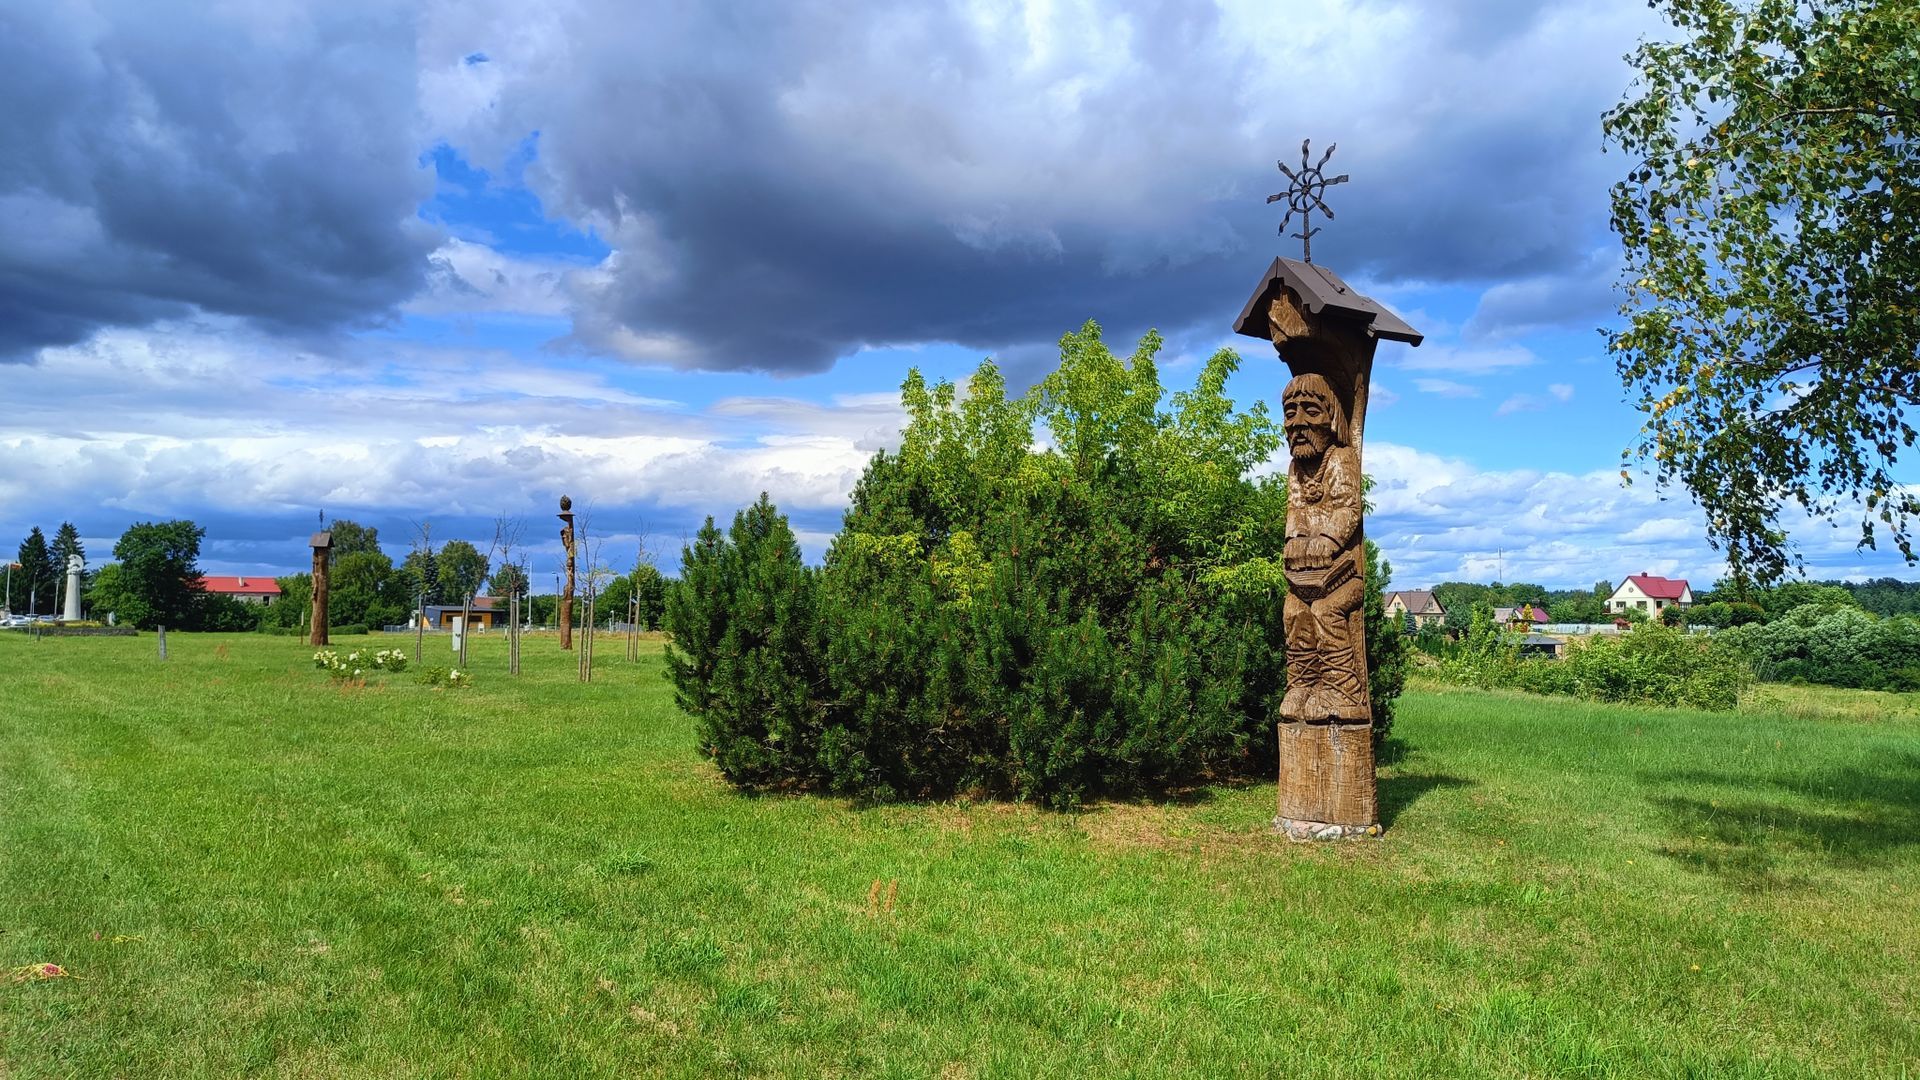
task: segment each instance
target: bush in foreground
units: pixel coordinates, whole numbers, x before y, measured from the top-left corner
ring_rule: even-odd
[[[668,602],[669,670],[680,705],[699,720],[703,749],[735,784],[829,790],[875,801],[974,791],[1071,806],[1091,795],[1154,791],[1273,767],[1273,713],[1284,690],[1283,594],[1284,479],[1250,474],[1280,448],[1279,432],[1260,405],[1238,412],[1223,389],[1239,360],[1227,350],[1209,360],[1194,390],[1165,399],[1153,361],[1160,340],[1151,334],[1128,361],[1113,356],[1092,324],[1062,339],[1062,366],[1028,394],[1012,399],[990,361],[974,374],[963,402],[952,384],[929,386],[914,372],[902,389],[909,420],[900,450],[871,460],[820,571],[806,570],[786,522],[765,498],[739,515],[725,536],[710,521],[683,556],[682,581]],[[1368,605],[1375,713],[1384,732],[1405,676],[1404,645],[1382,614],[1379,595],[1389,572],[1370,547]],[[1034,424],[1043,423],[1052,445],[1034,449]]]

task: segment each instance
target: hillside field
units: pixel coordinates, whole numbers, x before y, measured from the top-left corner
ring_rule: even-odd
[[[508,677],[502,637],[477,635],[471,689],[426,687],[412,670],[336,685],[294,637],[173,634],[162,664],[153,637],[34,639],[0,633],[0,1077],[381,1076],[1336,1077],[1920,1076],[1920,712],[1909,697],[1768,687],[1736,714],[1670,713],[1414,684],[1382,767],[1383,840],[1296,846],[1271,834],[1272,782],[1214,786],[1165,803],[1104,804],[1071,816],[1000,802],[863,807],[830,798],[738,795],[697,755],[693,723],[673,706],[655,639],[629,664],[618,636],[600,637],[595,682],[582,685],[553,637],[528,638],[525,676]],[[336,648],[413,648],[411,636],[337,641]],[[16,969],[47,962],[72,978],[16,978]],[[445,637],[428,640],[426,665],[448,665]]]

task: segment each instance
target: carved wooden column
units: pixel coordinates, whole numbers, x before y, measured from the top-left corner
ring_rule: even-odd
[[[1329,270],[1307,263],[1277,258],[1236,324],[1235,331],[1270,340],[1294,377],[1282,392],[1283,427],[1291,460],[1283,567],[1288,588],[1283,616],[1289,679],[1278,722],[1279,776],[1277,828],[1298,840],[1374,835],[1380,832],[1364,621],[1365,563],[1361,450],[1372,362],[1379,337],[1419,344],[1421,336],[1378,303],[1355,292]]]
[[[329,556],[332,543],[330,530],[313,533],[310,542],[313,558],[311,575],[312,597],[310,643],[315,647],[324,647],[329,644],[328,621]]]
[[[563,494],[560,499],[560,511],[558,516],[564,524],[560,534],[565,556],[565,567],[564,582],[558,609],[560,647],[564,650],[572,650],[572,609],[575,590],[576,554],[575,529],[570,497]]]

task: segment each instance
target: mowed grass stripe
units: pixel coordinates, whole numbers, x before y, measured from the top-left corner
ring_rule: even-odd
[[[170,661],[154,661],[152,639],[1,640],[0,965],[56,961],[86,978],[0,986],[0,1055],[11,1075],[833,1075],[860,1076],[1213,1075],[1897,1075],[1920,1057],[1914,994],[1920,724],[1899,699],[1875,714],[1853,700],[1827,717],[1809,702],[1715,717],[1419,686],[1407,696],[1382,785],[1391,830],[1381,842],[1295,847],[1270,835],[1272,784],[1224,785],[1177,804],[1112,804],[1072,817],[994,803],[862,808],[823,798],[738,795],[697,757],[692,723],[673,708],[654,640],[636,665],[603,638],[592,685],[550,638],[527,641],[525,677],[507,676],[503,640],[475,636],[473,690],[433,691],[407,673],[336,688],[294,638],[170,635]],[[867,903],[874,880],[895,882],[893,910]],[[411,639],[374,636],[337,645],[412,649]],[[448,666],[445,638],[427,641],[426,664]]]

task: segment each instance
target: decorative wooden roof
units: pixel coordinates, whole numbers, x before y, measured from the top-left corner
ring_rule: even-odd
[[[1306,311],[1313,314],[1328,314],[1362,323],[1368,333],[1376,337],[1405,342],[1417,347],[1425,338],[1384,305],[1354,290],[1328,268],[1282,257],[1274,259],[1261,286],[1256,290],[1234,325],[1235,333],[1271,341],[1267,314],[1269,304],[1282,286],[1296,294]]]

